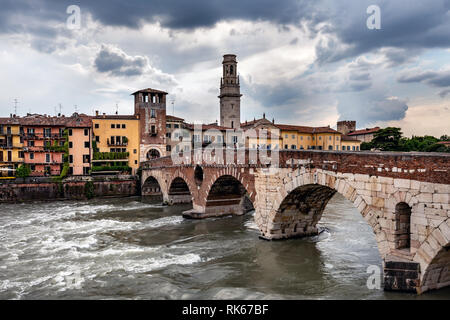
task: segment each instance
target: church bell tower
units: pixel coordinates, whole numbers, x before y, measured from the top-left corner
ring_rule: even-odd
[[[237,73],[237,64],[236,55],[232,54],[227,54],[223,56],[223,76],[221,79],[219,100],[220,98],[220,125],[225,127],[234,128],[240,128],[240,97],[241,99],[239,77]]]

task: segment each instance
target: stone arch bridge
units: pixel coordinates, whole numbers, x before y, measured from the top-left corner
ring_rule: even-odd
[[[264,239],[283,239],[318,234],[317,224],[328,202],[337,191],[353,204],[372,228],[383,261],[385,290],[416,291],[420,293],[450,285],[450,155],[442,154],[366,152],[303,151],[297,150],[277,152],[279,163],[277,167],[264,164],[259,161],[249,161],[249,150],[245,150],[245,161],[238,165],[236,153],[230,162],[223,159],[213,162],[192,155],[192,160],[187,164],[174,164],[170,156],[142,163],[142,195],[156,198],[169,204],[192,202],[193,209],[184,213],[184,217],[199,218],[232,214],[240,215],[254,208],[255,212],[255,221]]]

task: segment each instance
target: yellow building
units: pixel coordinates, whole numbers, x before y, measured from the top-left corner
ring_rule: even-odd
[[[0,178],[11,178],[15,177],[15,170],[24,162],[23,145],[22,129],[19,118],[13,117],[8,118],[0,118]]]
[[[93,147],[92,174],[99,174],[127,172],[131,174],[135,174],[140,164],[139,160],[140,150],[140,125],[139,116],[117,115],[98,115],[92,118],[93,128]]]
[[[341,148],[339,148],[343,151],[360,151],[360,149],[361,141],[349,136],[344,135],[343,137],[342,135],[342,141]]]

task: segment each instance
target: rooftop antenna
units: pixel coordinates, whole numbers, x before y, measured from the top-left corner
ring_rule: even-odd
[[[59,112],[62,116],[62,105],[63,104],[59,103]]]
[[[75,106],[75,113],[78,113],[78,107],[75,103],[74,108]]]
[[[116,115],[118,115],[119,108],[118,103],[117,101],[116,103]]]
[[[14,100],[14,114],[17,115],[17,110],[18,100],[16,97]]]

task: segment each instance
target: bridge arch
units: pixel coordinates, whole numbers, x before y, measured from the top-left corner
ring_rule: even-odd
[[[433,258],[430,263],[422,267],[422,263],[421,265],[422,273],[420,291],[423,292],[430,290],[439,289],[450,285],[450,242],[447,242],[445,246],[435,250],[435,254]]]
[[[163,186],[157,178],[153,176],[148,176],[145,180],[141,188],[142,197],[146,200],[149,201],[154,202],[158,202],[162,203],[164,199]]]
[[[194,187],[190,184],[190,180],[188,179],[182,174],[178,172],[178,173],[173,176],[172,177],[168,186],[168,200],[169,204],[187,203],[191,203],[193,198],[193,193]]]
[[[323,172],[302,172],[297,175],[291,174],[283,179],[283,184],[273,192],[272,205],[268,209],[266,204],[267,195],[258,193],[256,202],[257,206],[256,210],[255,221],[261,232],[261,237],[267,239],[281,239],[313,235],[318,233],[317,225],[328,202],[337,191],[353,204],[373,230],[378,246],[381,258],[389,251],[388,236],[379,223],[378,217],[383,216],[383,212],[378,208],[368,204],[364,196],[360,195],[354,187],[343,177],[339,177]]]
[[[224,215],[228,214],[241,215],[254,209],[252,194],[248,192],[244,179],[232,173],[223,173],[215,176],[211,179],[211,183],[208,187],[206,194],[205,205],[205,214],[212,216]]]

